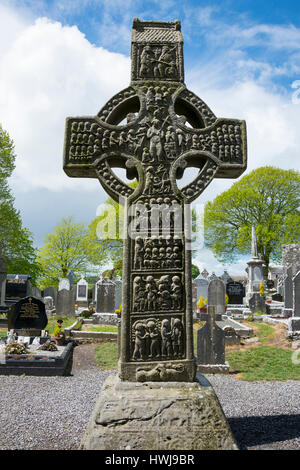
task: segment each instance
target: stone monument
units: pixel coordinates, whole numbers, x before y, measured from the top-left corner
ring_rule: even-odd
[[[248,266],[248,280],[246,293],[246,297],[244,299],[244,303],[249,306],[249,300],[253,294],[259,293],[260,288],[260,284],[264,281],[264,261],[260,258],[258,254],[256,233],[254,225],[252,228],[252,240],[251,255],[251,259],[247,262]]]
[[[216,321],[222,321],[222,316],[225,312],[225,285],[222,279],[214,279],[209,282],[208,289],[208,307],[207,322],[197,333],[197,369],[199,372],[210,373],[215,373],[220,372],[225,373],[229,373],[229,364],[225,362],[225,332],[217,325]]]
[[[2,255],[2,251],[0,246],[0,306],[4,306],[5,305],[6,285],[6,263],[4,258]]]
[[[103,388],[82,443],[84,449],[235,449],[236,445],[215,393],[209,383],[196,373],[196,363],[193,348],[191,254],[190,245],[190,203],[197,198],[214,178],[236,178],[246,170],[246,126],[244,121],[216,117],[205,103],[184,86],[183,43],[180,22],[141,21],[133,19],[131,84],[108,101],[95,117],[67,117],[64,147],[64,171],[71,177],[96,177],[112,198],[125,206],[125,226],[129,228],[124,243],[122,313],[118,376],[109,378]],[[188,166],[199,169],[192,183],[179,189],[176,183]],[[115,167],[125,168],[129,179],[137,178],[138,184],[136,188],[129,187],[111,171]],[[127,123],[119,125],[126,118]]]
[[[75,315],[75,299],[74,294],[75,290],[71,290],[70,282],[68,278],[61,278],[59,281],[59,285],[58,289],[57,298],[56,312],[58,315],[73,316]]]
[[[88,283],[82,276],[81,278],[76,285],[76,303],[78,307],[81,307],[88,308]]]
[[[294,277],[300,269],[300,243],[296,244],[286,244],[282,246],[283,277],[284,302],[283,315],[289,317],[294,315],[294,296],[293,279]]]

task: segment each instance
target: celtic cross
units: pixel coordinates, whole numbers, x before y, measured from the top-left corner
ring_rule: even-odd
[[[125,205],[126,226],[132,228],[125,238],[123,261],[123,291],[119,370],[120,379],[131,381],[194,381],[195,363],[193,350],[191,272],[191,256],[186,244],[189,240],[190,212],[190,203],[200,195],[213,178],[236,178],[246,170],[246,126],[244,121],[216,117],[206,104],[184,85],[183,52],[183,40],[179,21],[169,22],[146,22],[133,19],[132,44],[131,85],[110,99],[95,117],[73,117],[66,120],[64,151],[64,170],[68,176],[98,178],[102,186],[113,199]],[[194,180],[180,190],[176,183],[188,166],[196,168]],[[125,168],[129,179],[137,178],[138,184],[136,189],[128,185],[113,173],[113,168]]]

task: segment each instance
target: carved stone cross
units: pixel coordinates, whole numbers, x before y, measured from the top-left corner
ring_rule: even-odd
[[[246,170],[246,128],[244,120],[217,118],[204,102],[186,88],[184,81],[183,54],[183,40],[179,21],[169,22],[144,22],[134,18],[132,34],[132,65],[130,86],[110,99],[95,117],[73,117],[66,120],[64,151],[64,171],[71,177],[97,177],[107,193],[115,200],[125,205],[126,226],[131,228],[124,241],[123,275],[123,292],[119,371],[122,380],[135,381],[193,381],[196,369],[193,351],[191,257],[186,244],[189,240],[190,214],[190,203],[200,195],[213,178],[236,178]],[[180,190],[175,181],[181,178],[186,167],[196,167],[194,180]],[[138,186],[134,189],[118,178],[111,169],[115,167],[125,168],[129,179],[137,178]]]

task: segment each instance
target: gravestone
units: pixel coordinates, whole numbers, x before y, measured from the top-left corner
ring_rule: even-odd
[[[216,272],[212,272],[212,274],[208,276],[208,279],[209,281],[218,279],[218,278],[215,273]]]
[[[104,387],[105,392],[101,395],[84,440],[83,448],[121,449],[127,446],[145,449],[182,448],[182,434],[185,448],[226,448],[215,435],[222,428],[228,438],[228,449],[235,446],[224,417],[218,431],[208,432],[208,428],[190,426],[192,417],[188,415],[178,440],[178,427],[171,424],[174,417],[185,414],[191,404],[192,396],[185,395],[189,385],[194,388],[196,368],[193,346],[191,256],[190,243],[190,205],[214,178],[238,177],[246,170],[246,128],[243,120],[217,118],[205,103],[185,87],[183,65],[183,44],[180,22],[146,22],[133,19],[131,85],[117,94],[93,117],[67,117],[64,147],[64,171],[70,177],[96,177],[110,196],[124,206],[125,225],[128,229],[124,242],[123,267],[123,295],[118,379],[109,380]],[[212,389],[206,389],[200,408],[193,415],[198,423],[204,410],[207,423],[207,409],[216,411],[216,398]],[[179,190],[176,182],[189,166],[197,168],[194,180]],[[138,186],[130,187],[111,171],[115,167],[125,168],[129,179],[137,178]],[[158,425],[155,416],[160,413],[164,400],[167,407],[172,403],[172,414]],[[155,391],[155,400],[147,396],[146,387],[141,386],[145,381],[160,382]],[[133,423],[132,416],[142,417],[151,410],[149,419]],[[117,430],[109,425],[117,419],[122,425]],[[202,386],[197,378],[198,395],[203,397]],[[119,406],[126,400],[126,407]]]
[[[6,263],[4,258],[2,255],[2,251],[0,246],[0,306],[4,306],[5,304],[6,284]]]
[[[221,277],[221,278],[225,284],[226,285],[229,281],[230,279],[231,281],[231,278],[227,271],[225,269],[224,272]]]
[[[31,291],[32,296],[37,298],[42,299],[41,291],[38,287],[34,286],[32,288],[32,293]]]
[[[265,313],[266,311],[266,307],[265,298],[263,297],[258,293],[253,293],[248,302],[249,302],[249,308],[251,311],[251,313],[256,313],[260,312]]]
[[[73,270],[72,270],[68,273],[67,277],[70,283],[70,285],[71,287],[74,283],[77,277]]]
[[[193,280],[192,283],[192,301],[193,317],[195,318],[198,310],[197,301],[198,301],[197,292],[197,283],[196,285],[195,280]]]
[[[300,269],[300,243],[297,244],[287,244],[282,246],[283,277],[284,303],[283,315],[287,316],[294,316],[294,299],[293,282],[293,278]]]
[[[209,272],[205,269],[200,273],[204,279],[207,279],[209,275]]]
[[[30,297],[26,297],[13,304],[9,309],[8,314],[8,330],[14,329],[20,336],[41,336],[41,330],[44,330],[48,322],[47,316],[45,310],[45,305],[43,301],[31,296]]]
[[[207,303],[208,307],[211,306],[215,307],[214,316],[216,320],[221,320],[224,313],[225,315],[225,285],[222,280],[217,278],[210,281],[208,287],[208,292]]]
[[[96,287],[97,285],[96,302],[96,313],[115,313],[115,283],[108,278],[104,278],[103,280],[97,282]]]
[[[31,283],[30,281],[31,277],[27,275],[13,274],[7,274],[6,279],[6,297],[5,301],[8,306],[23,298],[31,295]]]
[[[75,316],[75,301],[76,289],[75,285],[71,290],[70,282],[68,278],[63,278],[59,280],[59,286],[57,296],[57,300],[56,311],[57,315],[68,316]]]
[[[88,306],[88,285],[87,281],[83,278],[81,278],[78,282],[76,286],[76,303],[79,307],[83,307],[87,308]]]
[[[205,279],[201,273],[194,281],[197,287],[197,299],[198,301],[201,295],[204,299],[207,299],[208,290],[208,286],[209,282],[206,278]]]
[[[264,280],[264,262],[259,256],[257,246],[257,242],[256,231],[254,225],[252,228],[251,259],[247,262],[248,266],[248,280],[246,292],[246,295],[244,299],[244,303],[249,306],[249,300],[253,295],[254,293],[258,293],[260,289],[260,285]]]
[[[122,304],[122,282],[121,277],[117,275],[113,280],[113,281],[115,285],[115,309],[119,309],[121,304]]]
[[[225,361],[225,332],[216,324],[216,314],[217,308],[214,306],[208,306],[208,317],[207,321],[203,327],[197,331],[197,368],[199,372],[206,373],[229,373],[229,365]]]
[[[245,295],[245,289],[242,283],[234,281],[226,283],[226,292],[228,296],[228,304],[239,304],[239,305],[243,304],[243,299]]]
[[[52,297],[54,306],[55,308],[57,304],[57,289],[52,286],[48,286],[50,287],[46,287],[43,292],[43,297]]]
[[[300,317],[300,272],[299,270],[293,278],[293,316],[296,317]]]

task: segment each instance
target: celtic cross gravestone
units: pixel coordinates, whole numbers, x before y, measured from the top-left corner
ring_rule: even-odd
[[[134,19],[132,32],[131,67],[131,81],[130,86],[112,97],[96,116],[71,117],[66,120],[64,151],[64,171],[71,177],[85,177],[98,178],[102,186],[111,197],[125,206],[126,225],[129,229],[124,245],[123,272],[123,294],[119,370],[120,380],[135,381],[194,381],[196,367],[193,349],[192,321],[191,260],[189,248],[190,203],[197,198],[214,178],[236,178],[246,170],[246,128],[244,120],[217,118],[205,103],[184,85],[183,44],[180,22],[147,22]],[[180,189],[177,185],[177,179],[181,178],[187,166],[196,168],[194,181]],[[133,188],[116,176],[112,168],[125,168],[129,179],[137,178],[138,186]]]

